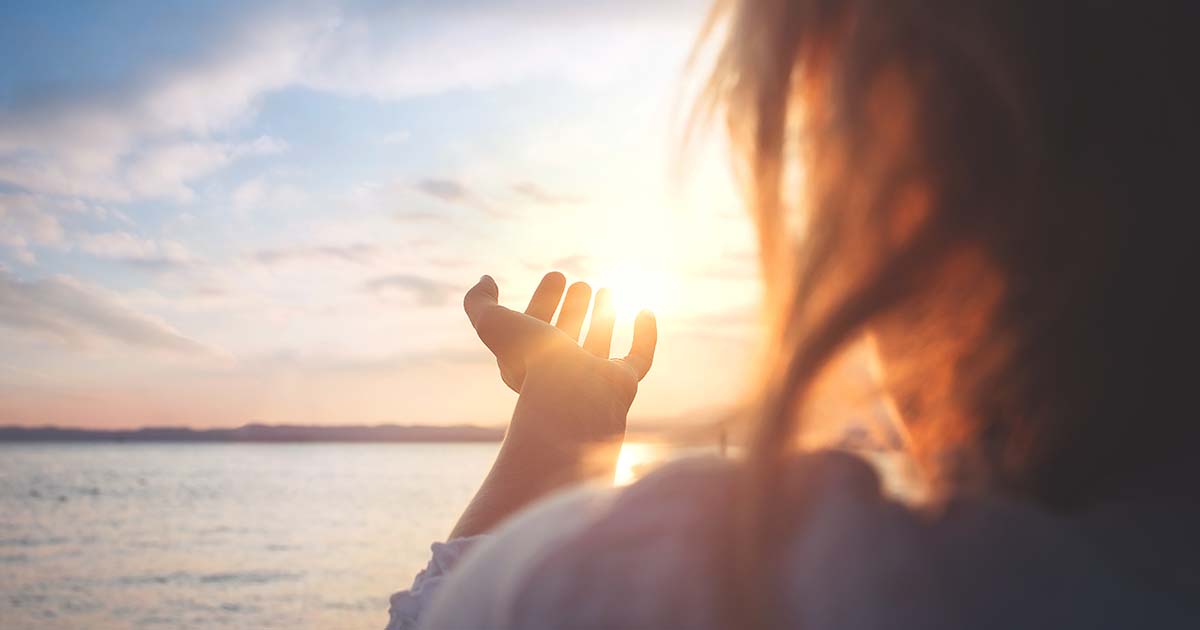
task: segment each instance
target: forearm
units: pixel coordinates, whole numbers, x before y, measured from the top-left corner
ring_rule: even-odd
[[[530,372],[525,382],[502,446],[493,467],[451,533],[451,538],[475,535],[489,531],[497,524],[524,507],[560,488],[587,480],[602,480],[611,482],[624,433],[627,405],[613,404],[614,396],[595,387],[596,379],[563,371],[561,366]],[[569,433],[563,432],[562,427],[573,427]],[[580,426],[586,428],[581,439]]]

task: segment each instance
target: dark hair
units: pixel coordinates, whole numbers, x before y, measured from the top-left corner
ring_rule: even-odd
[[[1173,447],[1193,448],[1200,433],[1189,409],[1200,319],[1192,287],[1200,244],[1192,230],[1197,137],[1195,73],[1200,5],[1186,2],[1135,3],[1026,0],[735,0],[719,4],[712,23],[726,34],[709,88],[714,103],[724,109],[759,229],[778,354],[765,384],[756,436],[749,447],[746,519],[738,547],[753,558],[770,537],[768,511],[784,455],[804,421],[804,402],[831,358],[864,333],[877,335],[892,390],[910,428],[916,452],[943,494],[979,489],[1021,495],[1058,511],[1074,509],[1123,491]]]

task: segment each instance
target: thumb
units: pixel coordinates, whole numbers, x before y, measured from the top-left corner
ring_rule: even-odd
[[[498,288],[494,280],[488,275],[483,275],[477,284],[465,294],[463,304],[468,318],[477,331],[484,314],[490,309],[498,307]]]
[[[506,308],[498,304],[498,288],[495,282],[490,276],[484,275],[476,285],[469,290],[464,297],[464,310],[482,342],[499,358],[507,360],[515,360],[524,337],[527,336],[529,323],[535,320]]]

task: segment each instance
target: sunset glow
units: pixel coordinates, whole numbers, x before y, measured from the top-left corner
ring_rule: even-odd
[[[148,425],[236,426],[245,423],[504,423],[514,399],[461,312],[461,295],[484,272],[497,279],[503,304],[522,309],[539,278],[550,269],[613,291],[619,321],[613,354],[626,353],[635,312],[650,307],[659,315],[660,351],[630,416],[660,421],[735,402],[742,384],[729,374],[749,358],[758,288],[750,226],[743,218],[720,146],[690,148],[682,178],[676,176],[685,59],[706,4],[704,2],[499,5],[484,12],[461,12],[453,1],[420,8],[352,3],[303,8],[295,4],[197,3],[172,14],[157,3],[98,5],[66,15],[36,3],[6,18],[4,58],[23,59],[0,78],[0,423],[124,427]],[[114,41],[101,29],[41,28],[61,20],[119,25],[131,36]]]

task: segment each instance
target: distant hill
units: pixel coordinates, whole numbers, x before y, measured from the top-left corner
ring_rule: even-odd
[[[238,428],[198,429],[167,427],[148,427],[132,430],[97,430],[55,427],[0,427],[0,442],[495,442],[503,439],[504,429],[468,425],[448,426],[411,426],[393,425],[321,426],[249,424]]]

